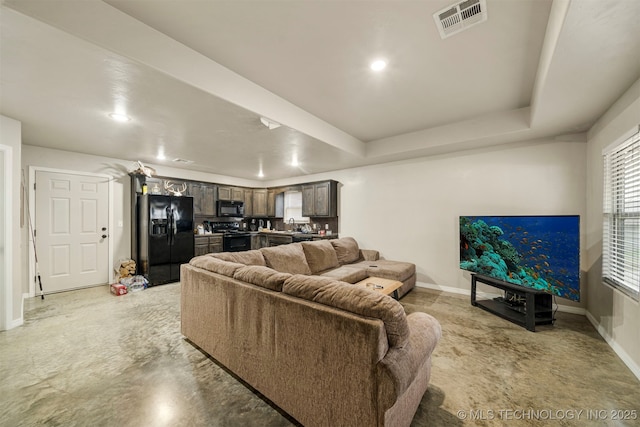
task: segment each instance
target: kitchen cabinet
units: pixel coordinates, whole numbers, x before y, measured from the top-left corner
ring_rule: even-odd
[[[321,182],[306,184],[302,186],[302,216],[307,217],[337,217],[337,181],[330,180]]]
[[[254,217],[267,217],[268,206],[267,199],[268,191],[265,189],[252,189],[253,201],[253,211],[252,213]],[[245,213],[246,211],[246,202],[245,204]]]
[[[312,185],[302,185],[302,217],[310,217],[315,216],[315,187],[312,183]]]
[[[275,218],[275,190],[268,190],[267,193],[267,216],[271,218]]]
[[[187,190],[187,195],[192,196],[194,200],[194,215],[208,216],[215,217],[215,186],[213,185],[202,183],[189,183]]]
[[[148,194],[167,194],[164,185],[164,180],[162,179],[155,178],[143,177],[141,182],[146,184],[147,188]],[[141,193],[143,191],[140,189],[137,193]]]
[[[236,200],[240,201],[244,200],[244,194],[245,190],[243,188],[233,187],[231,188],[232,194],[232,200]]]
[[[216,216],[216,208],[215,204],[216,200],[216,186],[209,184],[202,184],[202,211],[204,215],[211,216]]]
[[[271,218],[284,218],[284,191],[276,189],[267,191],[267,216]]]
[[[264,247],[268,247],[268,236],[263,235],[256,233],[257,234],[252,234],[251,247],[252,250],[255,250],[260,249]]]
[[[232,196],[231,187],[219,186],[218,187],[218,199],[221,200],[232,200]]]
[[[202,194],[201,187],[200,183],[189,183],[187,190],[187,195],[193,197],[193,207],[194,215],[200,215],[202,212],[202,208],[201,204],[202,200]]]
[[[293,239],[293,236],[281,235],[270,235],[265,237],[267,237],[267,244],[266,246],[270,247],[282,245],[292,243]]]
[[[249,189],[245,189],[243,192],[243,196],[242,200],[244,201],[244,217],[250,217],[259,216],[255,214],[254,204],[253,200],[254,200],[253,190]]]
[[[239,187],[222,186],[218,186],[218,200],[223,200],[244,201],[244,189]]]
[[[194,256],[207,255],[205,254],[223,252],[223,239],[222,235],[215,235],[203,236],[199,235],[195,237],[195,247]]]
[[[209,249],[210,253],[215,253],[222,252],[223,250],[223,236],[209,236]]]
[[[203,237],[199,236],[195,236],[194,241],[194,256],[198,256],[208,254],[209,252],[209,242],[208,237],[204,236]]]

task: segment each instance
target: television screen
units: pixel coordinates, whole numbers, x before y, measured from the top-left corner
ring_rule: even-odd
[[[460,268],[515,284],[546,291],[552,294],[575,301],[580,301],[580,271],[579,216],[463,216],[459,217],[460,231]]]

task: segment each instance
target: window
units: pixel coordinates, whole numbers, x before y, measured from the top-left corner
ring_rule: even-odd
[[[308,223],[310,218],[302,216],[302,192],[298,191],[286,191],[284,197],[284,218],[285,222],[288,222],[290,218],[293,218],[296,223]]]
[[[640,288],[640,133],[637,126],[623,141],[604,151],[604,178],[603,269],[603,280],[607,284],[638,300]]]

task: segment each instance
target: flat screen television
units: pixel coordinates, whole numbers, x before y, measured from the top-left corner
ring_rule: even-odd
[[[580,301],[580,255],[579,216],[459,216],[460,242],[460,268],[510,283],[548,292],[554,295],[576,301]]]

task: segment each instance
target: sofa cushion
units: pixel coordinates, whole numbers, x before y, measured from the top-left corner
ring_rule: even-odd
[[[371,276],[402,281],[404,282],[415,274],[415,264],[406,262],[386,260],[377,260],[375,261],[363,261],[350,265],[350,267],[357,267],[365,269],[367,273],[367,276]]]
[[[248,250],[250,251],[234,252],[225,252],[212,254],[213,257],[227,261],[249,265],[266,266],[265,260],[261,251],[257,250]]]
[[[311,271],[307,262],[301,243],[293,243],[291,244],[281,245],[279,246],[260,249],[264,257],[267,266],[280,272],[294,274],[301,274],[310,275]]]
[[[253,265],[251,266],[247,266],[240,268],[235,272],[233,277],[238,280],[254,284],[275,291],[281,291],[284,281],[291,276],[291,274],[279,272],[266,266],[257,266]]]
[[[192,258],[188,264],[210,271],[230,277],[233,277],[234,273],[240,268],[245,267],[243,264],[226,261],[219,259],[208,254]]]
[[[323,285],[328,285],[336,282],[336,278],[318,276],[302,275],[293,275],[285,281],[285,285],[289,279],[290,280],[289,286],[290,292],[284,292],[285,286],[283,285],[283,293],[289,293],[293,295],[291,290],[294,285],[302,287],[307,287],[310,289]]]
[[[282,291],[287,294],[307,300],[334,307],[363,316],[380,319],[384,322],[387,337],[390,347],[402,347],[409,341],[409,327],[404,309],[400,303],[387,295],[364,288],[339,281],[334,281],[326,277],[293,275],[285,281]]]
[[[330,241],[336,252],[337,257],[339,264],[343,265],[352,263],[356,261],[360,258],[360,254],[358,244],[352,237],[343,237],[345,238],[334,239]]]
[[[340,266],[339,265],[338,258],[332,244],[326,240],[318,240],[320,241],[302,242],[301,244],[308,264],[312,274],[314,274]]]
[[[320,276],[334,278],[332,279],[350,283],[355,283],[363,280],[368,277],[367,273],[366,268],[352,268],[351,265],[345,265],[320,273]]]

